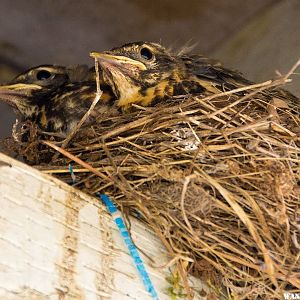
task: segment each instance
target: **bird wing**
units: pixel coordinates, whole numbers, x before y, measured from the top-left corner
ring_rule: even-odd
[[[214,60],[198,55],[182,55],[181,58],[188,72],[198,79],[203,86],[203,81],[212,85],[221,91],[231,90],[237,88],[253,84],[250,80],[248,80],[239,72],[228,69],[222,66],[222,64],[216,60]],[[276,86],[277,87],[269,88],[259,93],[260,95],[265,97],[269,101],[273,99],[280,99],[288,103],[291,108],[298,113],[300,112],[300,99],[298,98],[288,91],[280,87]]]
[[[236,71],[231,70],[223,67],[219,61],[207,58],[203,56],[197,55],[193,55],[185,56],[184,54],[181,58],[187,69],[187,71],[191,73],[199,79],[211,83],[215,86],[219,87],[220,90],[230,90],[235,88],[252,84],[252,82],[244,78],[242,74]]]

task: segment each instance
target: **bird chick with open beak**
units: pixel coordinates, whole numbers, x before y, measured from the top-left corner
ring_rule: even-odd
[[[209,60],[201,56],[180,56],[172,54],[159,44],[144,42],[135,42],[109,51],[101,52],[92,52],[91,56],[97,59],[102,70],[101,79],[112,87],[117,99],[118,105],[126,110],[133,103],[145,106],[151,105],[157,102],[179,95],[210,93],[217,93],[226,89],[232,89],[238,86],[246,85],[251,83],[238,74],[232,71],[212,65]]]
[[[95,97],[96,90],[95,73],[94,68],[90,69],[86,66],[69,67],[48,65],[43,65],[28,70],[18,76],[7,85],[0,86],[0,100],[5,102],[15,109],[16,112],[21,115],[23,120],[29,120],[37,124],[44,131],[58,132],[66,135],[80,120],[89,108]],[[108,104],[110,100],[112,104],[116,102],[109,86],[104,85],[100,87],[103,89],[102,100],[96,108],[96,115],[100,115],[110,108]]]
[[[174,54],[159,44],[148,42],[135,42],[104,52],[92,52],[90,55],[98,60],[101,70],[101,80],[111,86],[117,100],[117,105],[126,111],[133,104],[137,104],[143,106],[147,106],[181,95],[209,95],[231,90],[252,84],[252,82],[246,79],[239,73],[223,67],[217,62],[199,55]],[[294,96],[282,89],[278,89],[263,92],[268,102],[274,96],[282,99],[288,102],[291,100],[297,100]]]

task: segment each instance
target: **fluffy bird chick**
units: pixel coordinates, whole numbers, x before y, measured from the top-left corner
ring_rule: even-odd
[[[135,42],[104,52],[92,52],[91,56],[97,59],[101,67],[102,72],[101,76],[101,80],[111,86],[117,100],[117,105],[121,107],[125,110],[134,104],[145,106],[151,105],[179,95],[197,95],[202,94],[206,95],[218,93],[225,91],[252,84],[253,83],[246,79],[240,73],[224,68],[218,63],[199,55],[174,54],[159,44],[147,42]],[[264,93],[270,100],[273,95],[280,98],[294,98],[291,94],[281,89],[280,92]]]
[[[22,116],[23,120],[29,120],[35,123],[42,129],[47,131],[58,132],[65,134],[69,132],[74,127],[87,111],[95,97],[96,88],[95,75],[94,69],[90,69],[86,66],[69,67],[48,65],[43,65],[28,70],[18,76],[7,85],[0,86],[0,101],[4,101],[11,106]],[[102,104],[110,101],[113,97],[110,87],[103,85],[102,88],[104,92],[102,96],[102,101],[97,108],[99,110],[98,114],[101,115],[106,107]]]
[[[86,124],[91,124],[97,120],[116,114],[120,108],[125,111],[134,104],[145,106],[153,105],[179,95],[208,95],[222,92],[251,84],[252,83],[238,73],[223,67],[209,59],[198,55],[173,54],[157,43],[136,42],[104,52],[92,52],[91,56],[98,60],[100,67],[100,83],[103,94]],[[0,101],[4,101],[13,107],[22,115],[23,119],[33,121],[43,130],[66,134],[74,127],[87,111],[91,105],[96,93],[95,70],[86,66],[69,67],[44,65],[29,70],[15,78],[11,83],[0,87]],[[272,89],[261,93],[267,103],[274,97],[282,99],[288,103],[292,102],[294,110],[299,111],[299,100],[282,89]]]
[[[145,106],[164,100],[173,96],[191,94],[199,94],[207,92],[215,93],[251,83],[235,72],[212,64],[209,60],[201,56],[194,55],[190,56],[184,55],[175,55],[166,50],[163,46],[155,43],[141,42],[136,42],[104,52],[92,52],[91,56],[97,59],[102,69],[102,80],[111,86],[118,100],[118,105],[126,109],[133,103],[139,104]]]

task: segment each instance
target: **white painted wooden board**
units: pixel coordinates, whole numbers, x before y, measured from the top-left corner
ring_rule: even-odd
[[[111,299],[115,300],[144,299],[151,299],[143,285],[114,222],[97,199],[80,192],[52,177],[44,174],[26,165],[0,153],[0,299]],[[155,266],[161,266],[168,262],[166,251],[160,242],[149,229],[135,219],[133,222],[132,235],[138,247],[154,260],[154,266],[147,257],[143,256],[146,266],[160,299],[171,299],[166,290],[170,286],[166,279],[170,271]],[[203,289],[208,292],[208,288],[198,280],[192,279],[196,293],[195,299],[206,299],[196,295]]]

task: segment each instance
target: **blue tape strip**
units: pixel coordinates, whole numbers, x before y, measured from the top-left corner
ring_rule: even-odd
[[[100,197],[106,206],[109,212],[113,217],[116,224],[117,225],[126,245],[130,253],[133,258],[135,265],[140,275],[147,290],[151,295],[154,300],[159,300],[157,293],[147,272],[144,264],[138,252],[138,250],[133,243],[129,233],[126,227],[123,219],[119,215],[115,215],[118,211],[116,207],[109,197],[105,194],[101,194]]]
[[[76,177],[73,170],[72,164],[70,162],[69,166],[69,170],[71,175],[73,185],[76,181]]]

